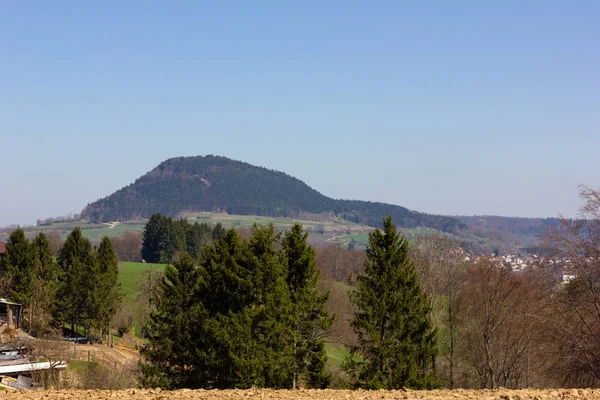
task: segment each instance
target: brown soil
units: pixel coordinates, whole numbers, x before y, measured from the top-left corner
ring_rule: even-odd
[[[74,346],[75,348],[75,359],[85,361],[87,361],[88,351],[90,354],[90,360],[98,361],[101,364],[107,367],[133,365],[137,365],[137,361],[141,358],[139,352],[123,347],[109,347],[105,345],[83,345],[79,344]]]
[[[574,399],[600,399],[600,390],[582,389],[536,390],[447,390],[425,391],[350,391],[328,390],[313,390],[283,391],[250,389],[252,390],[226,390],[222,391],[212,390],[181,390],[177,391],[141,390],[111,391],[12,391],[0,393],[0,400],[91,400],[95,399],[104,400],[176,400],[181,399],[185,400],[208,399],[220,400],[235,399],[309,399],[324,400],[328,399],[337,400],[403,399],[426,400],[475,399],[490,400],[494,399],[503,400],[520,400],[531,399],[542,400],[561,399],[565,400]]]

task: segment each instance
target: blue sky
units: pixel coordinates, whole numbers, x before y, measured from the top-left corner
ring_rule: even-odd
[[[599,187],[600,109],[600,1],[409,2],[405,1],[258,1],[0,2],[0,152],[2,183],[0,187],[0,225],[33,223],[36,219],[80,211],[87,203],[111,193],[173,156],[217,154],[290,173],[331,197],[390,202],[426,212],[456,215],[488,214],[516,216],[574,216],[579,206],[577,184]]]

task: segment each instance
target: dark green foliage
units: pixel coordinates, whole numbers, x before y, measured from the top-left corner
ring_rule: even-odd
[[[389,215],[383,224],[383,231],[375,230],[370,233],[364,274],[358,275],[358,287],[351,295],[351,300],[357,309],[352,324],[358,338],[359,345],[352,348],[351,355],[344,365],[355,387],[394,389],[405,387],[416,389],[429,389],[437,386],[434,369],[437,352],[436,339],[436,332],[432,327],[429,302],[422,288],[416,271],[408,257],[408,241],[399,235]]]
[[[143,386],[169,388],[196,388],[208,386],[208,355],[205,350],[206,346],[206,336],[204,332],[207,315],[199,298],[207,287],[202,275],[191,257],[184,255],[176,262],[166,267],[159,292],[165,295],[155,297],[156,308],[151,317],[151,322],[149,344],[142,348],[141,353],[147,361],[140,365],[141,369],[140,382]]]
[[[220,238],[224,234],[224,230],[221,224],[216,224],[214,228],[205,223],[200,224],[196,222],[191,224],[185,219],[176,220],[158,213],[154,213],[150,218],[144,229],[143,236],[142,251],[141,249],[142,257],[146,262],[153,263],[170,263],[179,252],[186,252],[195,259],[199,258],[203,254],[205,246]]]
[[[325,365],[326,359],[324,333],[331,327],[334,318],[329,315],[324,306],[330,294],[323,295],[319,292],[318,283],[321,276],[316,266],[315,249],[307,243],[308,232],[303,232],[301,224],[294,224],[291,230],[284,235],[283,242],[283,250],[287,265],[287,283],[294,309],[294,353],[295,357],[294,370],[294,377],[303,379],[307,386],[319,388],[330,386],[331,376],[325,373]]]
[[[153,263],[167,263],[171,261],[173,256],[176,251],[183,250],[182,238],[177,238],[177,231],[175,223],[171,218],[158,214],[153,214],[145,227],[143,234],[142,253],[142,257],[146,262]]]
[[[293,342],[294,334],[293,329],[295,309],[290,300],[290,295],[286,282],[286,275],[287,269],[282,254],[275,249],[275,243],[278,239],[273,224],[266,227],[254,225],[251,238],[249,244],[251,276],[255,295],[254,304],[248,305],[257,310],[252,320],[252,337],[256,341],[259,352],[257,355],[262,364],[259,370],[262,376],[260,386],[276,388],[287,388],[292,385],[293,377],[291,367],[294,363],[293,352]]]
[[[75,228],[68,236],[56,261],[50,248],[50,242],[44,233],[39,233],[30,244],[20,228],[11,233],[6,253],[1,262],[1,270],[2,280],[7,282],[9,290],[6,296],[23,304],[25,317],[30,333],[39,334],[45,333],[51,325],[58,326],[62,323],[67,323],[88,328],[95,327],[104,328],[119,306],[121,298],[117,282],[118,268],[118,261],[109,239],[105,237],[94,253],[90,242],[82,234],[80,228]]]
[[[57,305],[55,312],[55,320],[62,322],[69,322],[74,325],[78,325],[90,320],[95,311],[94,292],[96,285],[96,275],[99,271],[90,241],[82,235],[80,228],[76,227],[67,237],[58,257],[59,271]]]
[[[30,309],[30,322],[32,326],[32,333],[36,335],[47,329],[51,321],[51,316],[55,309],[55,300],[58,287],[58,266],[53,256],[50,246],[50,242],[44,233],[39,233],[31,243],[31,247],[34,265],[34,273],[33,286],[32,305]]]
[[[173,217],[190,210],[223,211],[233,214],[270,216],[275,217],[293,217],[302,212],[317,213],[333,213],[347,220],[372,226],[380,226],[381,219],[389,213],[402,227],[413,228],[420,226],[452,232],[465,228],[461,222],[454,218],[418,213],[396,205],[358,201],[335,200],[321,194],[301,181],[281,172],[275,171],[222,157],[209,155],[205,157],[181,157],[167,160],[128,186],[107,197],[88,205],[82,212],[82,216],[101,222],[146,218],[157,212]]]
[[[185,254],[172,266],[167,267],[161,289],[155,299],[156,308],[153,313],[149,343],[142,352],[147,362],[141,365],[141,382],[143,386],[159,386],[167,388],[238,388],[261,387],[292,388],[297,363],[294,350],[301,337],[297,332],[297,311],[313,309],[320,313],[315,318],[305,316],[306,326],[327,326],[330,319],[321,309],[323,297],[306,295],[293,303],[288,282],[288,261],[286,252],[277,248],[280,237],[272,225],[266,227],[255,225],[250,240],[242,239],[234,229],[219,233],[221,238],[206,248],[197,267],[189,255]],[[326,359],[321,340],[310,336],[300,345],[308,348],[302,361],[309,385],[322,387],[328,385],[328,377],[322,372]],[[314,252],[298,243],[300,264],[308,262],[309,277],[295,287],[303,288],[318,283],[318,275],[314,270]],[[312,306],[300,305],[306,298],[314,300]],[[306,236],[300,232],[300,243]],[[302,289],[309,294],[314,291]]]
[[[33,254],[30,245],[29,240],[26,238],[22,229],[18,228],[10,234],[9,239],[6,244],[6,251],[1,261],[2,273],[6,275],[10,284],[10,290],[9,294],[11,299],[26,306],[30,303],[33,292],[34,266]]]
[[[97,273],[95,277],[93,299],[95,310],[93,316],[97,326],[101,328],[108,326],[110,320],[118,310],[121,303],[122,297],[120,289],[120,285],[117,281],[118,277],[118,260],[115,252],[108,237],[104,237],[96,250],[95,255],[98,266]]]

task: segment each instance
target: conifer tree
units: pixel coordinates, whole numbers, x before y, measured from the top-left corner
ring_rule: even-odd
[[[294,373],[293,387],[295,388],[298,378],[302,377],[308,387],[323,388],[329,386],[332,377],[324,371],[327,359],[324,333],[332,325],[334,318],[327,313],[325,306],[330,293],[320,294],[318,286],[320,275],[316,266],[315,249],[307,243],[308,233],[303,231],[301,224],[294,224],[291,229],[283,236],[283,253],[287,263],[287,283],[294,310],[294,341],[293,346],[294,356],[293,375]]]
[[[95,256],[98,266],[98,273],[95,280],[94,301],[97,308],[95,315],[96,323],[103,330],[109,323],[121,304],[122,296],[120,292],[120,285],[117,281],[118,277],[118,261],[117,256],[108,237],[104,237],[96,250]]]
[[[21,303],[25,308],[30,304],[33,293],[34,261],[29,240],[25,236],[24,232],[21,228],[17,228],[10,235],[6,245],[6,251],[2,259],[2,271],[6,274],[9,279],[10,285],[10,296],[12,300]]]
[[[430,306],[422,288],[416,271],[408,257],[408,241],[399,234],[389,215],[383,222],[383,230],[376,229],[369,233],[369,245],[366,251],[365,272],[358,276],[358,287],[351,295],[351,300],[356,309],[352,325],[358,337],[359,345],[352,348],[351,353],[344,366],[356,387],[395,389],[406,387],[416,389],[429,389],[437,386],[434,369],[435,359],[437,354],[436,337],[430,318]]]
[[[55,320],[69,322],[72,330],[82,323],[90,324],[91,312],[94,306],[93,292],[95,288],[95,276],[97,272],[97,265],[91,244],[88,239],[83,236],[80,227],[75,227],[68,235],[64,244],[59,253],[58,259],[59,269],[59,284],[57,300],[57,307],[55,311]]]
[[[156,307],[151,316],[149,343],[142,348],[141,353],[146,361],[140,365],[141,369],[140,382],[144,387],[160,387],[169,389],[210,387],[209,375],[211,371],[208,354],[216,350],[207,346],[204,328],[208,315],[199,297],[207,287],[205,278],[201,268],[196,267],[192,258],[186,253],[172,265],[167,266],[155,300]]]
[[[247,241],[243,240],[234,229],[230,229],[218,240],[212,246],[208,246],[200,266],[205,270],[209,289],[203,292],[202,300],[209,314],[208,328],[211,339],[210,344],[213,356],[208,367],[211,378],[209,383],[210,387],[221,388],[243,388],[262,385],[262,377],[260,373],[261,362],[256,343],[252,336],[251,329],[252,322],[258,311],[256,306],[258,293],[252,282],[253,271],[250,265],[251,257]]]
[[[50,245],[50,241],[44,233],[40,232],[34,239],[31,244],[32,254],[34,262],[34,267],[33,292],[30,316],[31,323],[34,335],[39,331],[43,331],[51,323],[51,316],[54,309],[56,293],[58,286],[57,278],[58,276],[58,266],[53,256]]]
[[[173,253],[165,254],[168,250],[168,234],[169,228],[172,223],[171,219],[158,213],[154,213],[150,218],[143,231],[142,253],[142,257],[146,262],[153,263],[158,263],[165,260],[168,255],[169,259],[165,262],[170,262],[170,257]]]
[[[260,351],[260,359],[262,363],[262,369],[261,373],[264,378],[261,386],[275,388],[288,388],[292,386],[293,380],[292,366],[294,365],[293,343],[294,335],[294,309],[286,281],[287,269],[281,253],[275,248],[275,244],[279,237],[273,225],[263,226],[255,224],[252,230],[252,235],[249,245],[253,275],[253,286],[257,296],[255,307],[258,311],[254,317],[252,324],[252,334]]]

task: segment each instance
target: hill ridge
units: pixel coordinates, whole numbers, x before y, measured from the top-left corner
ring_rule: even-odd
[[[284,172],[212,154],[204,156],[176,157],[165,160],[130,184],[103,198],[89,204],[82,210],[82,216],[96,222],[122,221],[148,217],[156,212],[175,217],[185,211],[226,212],[230,214],[257,215],[276,217],[295,217],[302,213],[322,214],[329,213],[349,221],[377,227],[389,212],[399,226],[409,228],[422,226],[449,232],[458,232],[466,226],[456,218],[422,213],[388,203],[353,200],[334,199],[324,195],[302,181]]]

